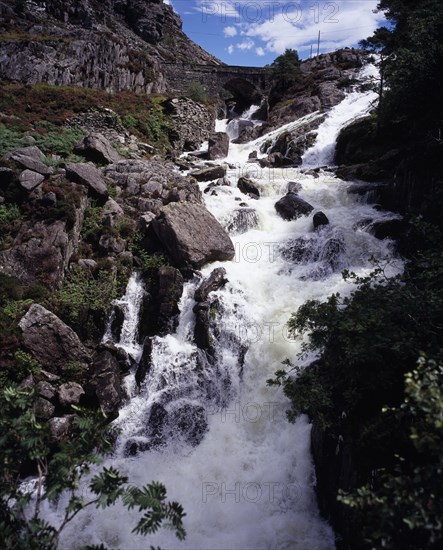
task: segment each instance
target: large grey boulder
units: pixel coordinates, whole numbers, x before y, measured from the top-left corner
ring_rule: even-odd
[[[83,387],[79,384],[75,382],[71,381],[72,382],[67,382],[61,385],[58,390],[58,395],[59,401],[62,406],[79,405],[81,398],[85,393]]]
[[[209,160],[214,160],[224,158],[228,155],[229,149],[229,137],[227,133],[223,132],[216,132],[209,137],[208,144],[208,156]]]
[[[48,371],[54,373],[63,373],[69,362],[77,362],[84,365],[88,364],[91,358],[89,352],[83,345],[75,332],[54,314],[38,304],[33,304],[18,324],[23,334],[23,343],[25,347],[41,364]]]
[[[54,173],[53,168],[44,164],[45,156],[39,148],[35,146],[26,147],[17,149],[4,155],[4,159],[8,160],[12,160],[22,167],[29,170],[36,172],[44,176],[48,176]]]
[[[45,180],[45,176],[33,171],[26,169],[20,174],[19,179],[20,184],[25,190],[29,191],[33,190]]]
[[[75,220],[73,226],[68,229],[66,221],[58,220],[51,223],[39,222],[24,222],[9,248],[0,252],[0,272],[18,278],[23,285],[29,285],[39,280],[43,280],[53,288],[61,287],[65,273],[72,255],[78,250],[80,234],[88,198],[83,194],[75,211]],[[84,192],[83,188],[79,187],[78,191]]]
[[[66,175],[69,180],[78,183],[87,187],[91,195],[96,198],[107,199],[108,197],[107,185],[102,175],[101,171],[91,164],[85,163],[70,163],[66,165]]]
[[[233,243],[223,228],[213,215],[202,205],[190,203],[172,203],[162,208],[160,215],[152,223],[153,228],[159,239],[175,263],[180,267],[190,267],[199,269],[208,262],[216,261],[231,260],[235,254]]]
[[[223,166],[210,166],[190,172],[190,176],[201,182],[206,181],[216,180],[220,178],[224,178],[227,172],[227,168]]]
[[[87,136],[75,147],[74,151],[79,154],[85,157],[87,160],[100,163],[110,164],[115,163],[122,159],[118,152],[114,148],[108,139],[101,134],[97,133],[92,133]]]
[[[308,215],[315,209],[311,205],[302,199],[297,195],[293,193],[289,193],[278,201],[275,205],[276,210],[281,217],[286,220],[293,220],[298,218],[302,216]]]

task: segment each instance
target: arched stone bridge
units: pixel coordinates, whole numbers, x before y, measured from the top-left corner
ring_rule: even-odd
[[[270,85],[269,73],[266,69],[257,67],[218,65],[188,64],[182,63],[167,64],[167,77],[171,92],[182,93],[188,92],[190,82],[197,82],[201,83],[210,97],[221,97],[223,89],[228,91],[237,99],[251,103],[260,102],[261,98],[268,92]]]

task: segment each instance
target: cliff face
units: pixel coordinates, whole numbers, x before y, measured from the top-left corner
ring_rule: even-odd
[[[161,0],[55,0],[28,2],[6,0],[0,3],[0,29],[2,36],[0,43],[0,79],[25,84],[35,84],[43,82],[54,85],[70,85],[105,89],[110,92],[129,91],[140,93],[162,93],[168,91],[167,76],[169,64],[185,61],[189,63],[219,64],[220,62],[186,37],[181,29],[182,23],[180,17]]]

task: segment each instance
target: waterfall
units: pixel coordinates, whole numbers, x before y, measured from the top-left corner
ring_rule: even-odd
[[[291,425],[284,415],[289,403],[280,388],[267,388],[266,382],[288,357],[295,361],[303,343],[289,336],[285,325],[293,312],[308,299],[323,300],[336,291],[348,295],[352,287],[340,277],[345,267],[364,275],[371,271],[370,256],[381,258],[392,256],[391,241],[379,241],[363,229],[362,220],[383,220],[388,215],[346,193],[347,184],[325,170],[315,177],[295,168],[261,169],[258,165],[244,164],[250,153],[283,131],[282,127],[250,143],[230,146],[228,178],[232,183],[204,195],[207,207],[229,231],[236,250],[235,260],[204,266],[202,277],[207,277],[215,267],[225,267],[228,281],[225,287],[210,294],[211,329],[214,336],[214,357],[209,361],[193,343],[195,291],[200,283],[199,277],[186,283],[181,301],[179,325],[174,334],[152,338],[151,368],[139,391],[134,386],[132,398],[115,421],[122,430],[112,462],[134,483],[141,485],[157,479],[166,485],[169,499],[181,502],[187,514],[185,524],[188,534],[185,542],[180,542],[166,529],[146,539],[133,534],[134,517],[119,504],[105,510],[79,514],[63,535],[61,548],[103,543],[110,548],[143,548],[150,544],[171,549],[228,549],[331,550],[335,547],[333,530],[319,515],[314,491],[315,474],[310,453],[310,422],[304,415]],[[316,143],[304,156],[306,166],[330,164],[339,129],[368,111],[373,100],[372,92],[352,92],[331,112],[319,129]],[[290,181],[301,183],[300,196],[329,217],[330,225],[314,231],[311,216],[287,222],[278,216],[273,205],[285,194]],[[134,352],[141,287],[135,274],[120,305],[126,309],[120,345]],[[253,201],[235,186],[239,176],[253,177],[262,196]],[[289,129],[322,115],[315,113],[285,126]],[[218,121],[217,130],[226,127],[226,121]],[[62,513],[48,509],[48,516]]]
[[[139,274],[133,273],[128,281],[125,293],[122,298],[113,301],[114,309],[109,321],[102,342],[114,341],[114,337],[112,333],[112,326],[116,319],[116,311],[120,311],[123,316],[123,320],[120,332],[120,336],[116,344],[137,360],[140,356],[141,348],[139,344],[139,336],[138,332],[139,316],[142,301],[144,294],[143,284]]]

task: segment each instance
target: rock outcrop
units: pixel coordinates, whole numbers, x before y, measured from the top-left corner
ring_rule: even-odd
[[[37,0],[31,4],[4,0],[5,16],[1,21],[4,38],[0,45],[0,79],[27,84],[47,83],[53,85],[67,85],[105,89],[112,92],[129,91],[140,93],[161,93],[166,91],[168,71],[171,61],[184,58],[190,63],[220,64],[220,62],[186,37],[181,28],[181,20],[172,7],[161,0],[105,0],[98,2],[91,0]]]
[[[216,132],[209,137],[208,144],[208,160],[214,160],[224,158],[228,155],[229,149],[229,136],[224,132]]]
[[[160,214],[152,223],[155,232],[170,256],[178,267],[199,269],[208,262],[228,260],[232,259],[236,253],[230,238],[215,217],[206,210],[202,205],[187,203],[174,203],[163,208]]]
[[[58,374],[62,373],[68,368],[71,361],[85,365],[89,364],[91,357],[90,353],[83,345],[75,332],[54,314],[38,304],[33,304],[19,324],[23,334],[23,344],[48,372]]]

